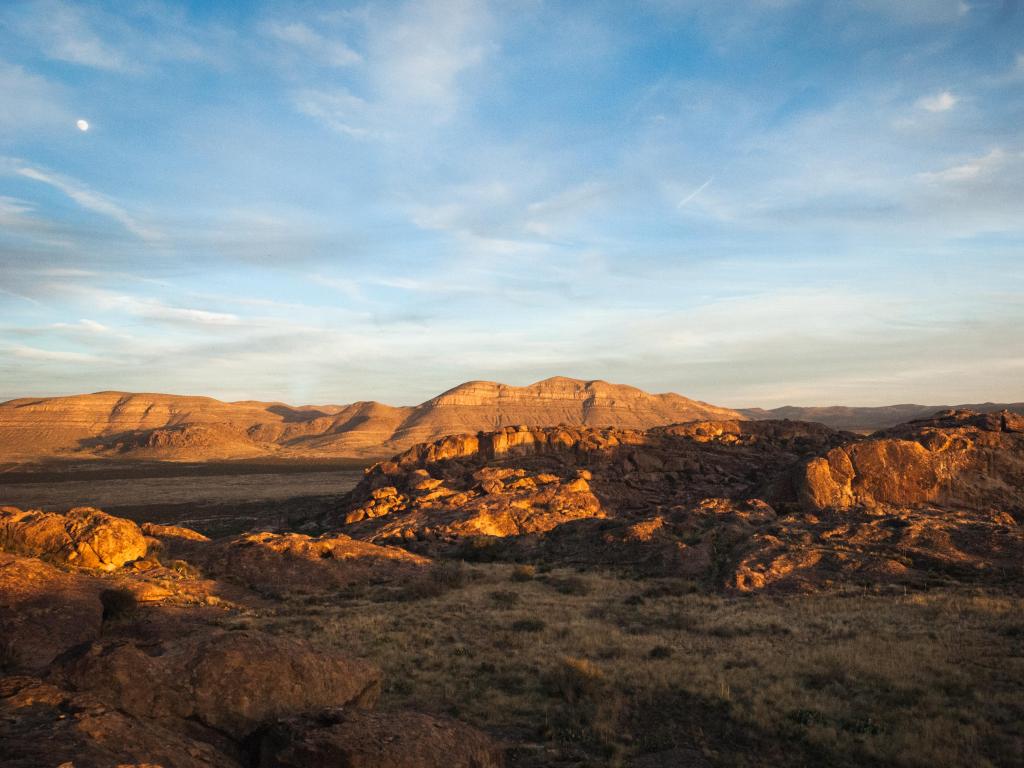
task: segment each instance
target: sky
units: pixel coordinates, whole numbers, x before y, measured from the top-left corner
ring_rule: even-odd
[[[626,383],[730,406],[1024,401],[1024,3],[1007,0],[707,0],[552,2],[545,0],[412,0],[408,2],[80,2],[6,0],[0,4],[0,399],[116,389],[319,403],[371,400],[412,405],[468,379],[522,384],[556,375]]]

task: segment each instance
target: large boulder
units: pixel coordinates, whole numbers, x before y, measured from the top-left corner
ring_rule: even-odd
[[[112,516],[91,507],[80,507],[63,514],[33,510],[25,511],[12,507],[2,507],[0,511],[0,550],[15,554],[41,558],[53,562],[109,571],[145,556],[147,552],[147,543],[138,525],[132,521]]]
[[[333,590],[358,583],[405,578],[413,575],[430,563],[428,559],[393,546],[380,546],[335,533],[313,538],[303,534],[263,532],[243,535],[208,547],[199,561],[204,573],[241,584],[262,592],[282,593]]]
[[[95,639],[100,631],[104,610],[99,597],[102,586],[96,579],[72,573],[65,573],[37,559],[0,553],[0,666],[9,670],[36,669],[45,667],[59,654],[76,645]]]
[[[381,671],[372,664],[315,649],[303,641],[246,631],[217,633],[144,644],[129,640],[96,642],[62,658],[55,676],[74,689],[87,691],[133,717],[191,719],[236,738],[244,737],[268,719],[297,715],[345,705],[372,707],[380,693]]]
[[[347,709],[326,712],[315,718],[295,719],[277,723],[263,734],[260,746],[260,768],[444,768],[501,768],[505,764],[503,748],[489,736],[470,726],[455,720],[411,712],[390,713]]]
[[[143,721],[112,708],[92,695],[72,692],[33,677],[0,677],[0,763],[7,768],[32,768],[66,766],[77,768],[153,768],[239,768],[240,763],[211,745],[171,730],[154,721]]]

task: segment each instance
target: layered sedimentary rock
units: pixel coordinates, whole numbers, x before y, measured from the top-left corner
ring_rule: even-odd
[[[280,403],[243,402],[227,403],[210,398],[112,392],[54,398],[22,399],[0,403],[0,460],[29,460],[52,456],[96,456],[144,459],[195,460],[268,457],[378,457],[449,434],[520,424],[549,427],[559,424],[640,428],[702,418],[742,418],[739,413],[672,394],[651,395],[633,387],[558,377],[520,388],[492,382],[468,382],[414,407],[395,407],[373,402],[360,402],[345,406],[290,406]]]

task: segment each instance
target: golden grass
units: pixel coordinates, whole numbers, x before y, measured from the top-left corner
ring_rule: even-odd
[[[448,589],[422,589],[410,599],[384,585],[281,608],[250,619],[280,632],[295,632],[378,663],[387,675],[382,708],[411,708],[454,715],[510,740],[512,765],[620,765],[639,754],[693,745],[717,765],[786,765],[999,766],[1024,765],[1024,599],[971,591],[873,594],[861,592],[784,597],[727,597],[695,593],[689,583],[669,580],[630,580],[608,574],[555,571],[530,578],[510,564],[466,565],[459,579],[445,579]]]

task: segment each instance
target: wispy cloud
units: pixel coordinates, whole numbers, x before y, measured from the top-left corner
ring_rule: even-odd
[[[340,40],[333,39],[313,29],[305,23],[295,21],[289,22],[271,21],[265,23],[262,27],[263,32],[274,39],[292,46],[328,66],[335,67],[346,67],[360,63],[363,59],[361,55]]]
[[[117,5],[112,12],[97,3],[76,3],[63,0],[28,0],[27,2],[11,4],[0,12],[0,20],[51,59],[105,72],[138,75],[163,62],[183,62],[216,61],[223,52],[224,31],[215,27],[200,28],[191,23],[182,9],[159,2]]]
[[[340,54],[347,64],[362,60],[363,66],[356,83],[317,84],[295,89],[293,99],[297,110],[324,123],[327,127],[354,138],[389,137],[439,124],[451,119],[463,103],[464,76],[480,65],[494,48],[489,38],[491,15],[485,0],[410,0],[394,9],[374,5],[361,19],[364,26],[365,50],[362,54]],[[324,51],[345,43],[314,32],[304,24],[293,23],[284,28],[274,27],[279,38],[283,33],[296,45],[313,46],[322,60]]]
[[[97,356],[93,354],[60,350],[51,350],[25,346],[8,347],[7,352],[15,357],[30,360],[69,363],[92,362],[98,360]]]
[[[933,95],[920,98],[916,103],[918,107],[929,112],[935,113],[948,111],[954,108],[960,99],[950,91],[943,91]]]
[[[704,182],[677,203],[677,209],[682,209],[704,191],[713,181],[715,177],[711,176]]]
[[[982,156],[972,158],[966,162],[933,172],[926,172],[919,174],[919,178],[928,182],[942,182],[953,183],[978,180],[997,171],[1005,165],[1011,158],[1010,154],[1000,148],[996,148]]]
[[[5,166],[8,172],[48,185],[58,190],[83,208],[116,221],[127,230],[143,240],[153,241],[161,239],[161,233],[141,223],[118,203],[78,181],[62,175],[30,166],[15,160],[7,159],[0,169]]]

